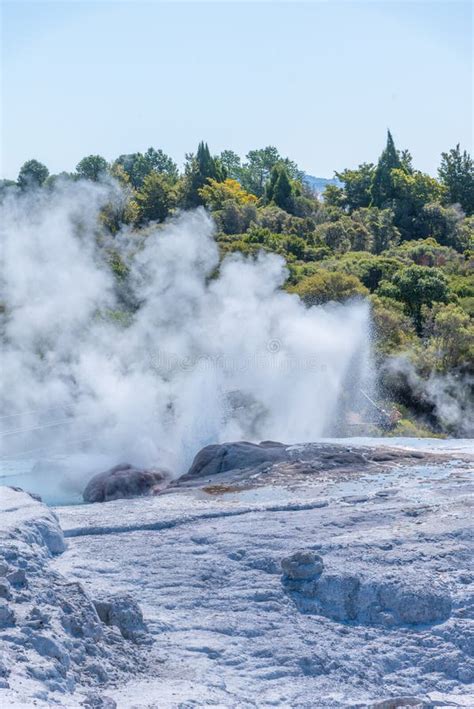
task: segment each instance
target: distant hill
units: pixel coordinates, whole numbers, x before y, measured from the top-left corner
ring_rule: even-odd
[[[306,174],[304,178],[304,182],[315,192],[322,194],[328,184],[341,186],[341,182],[336,178],[325,178],[317,177],[310,175]]]

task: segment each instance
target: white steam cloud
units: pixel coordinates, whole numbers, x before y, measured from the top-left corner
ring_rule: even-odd
[[[219,268],[218,250],[213,237],[213,223],[203,209],[181,215],[163,227],[149,228],[145,239],[125,231],[110,239],[112,247],[125,255],[130,268],[125,285],[118,289],[97,242],[99,211],[108,200],[120,198],[115,188],[86,183],[60,184],[53,191],[9,196],[2,205],[0,303],[5,307],[2,316],[2,357],[0,439],[3,461],[23,455],[49,459],[59,452],[83,455],[81,466],[91,473],[104,464],[125,460],[144,465],[164,465],[180,475],[203,444],[232,439],[303,441],[331,433],[342,395],[370,376],[369,310],[365,304],[306,308],[297,297],[279,289],[287,277],[283,259],[266,253],[253,260],[237,255],[227,257]],[[115,316],[125,302],[135,304],[126,318]]]
[[[433,371],[427,379],[420,377],[408,356],[404,355],[390,357],[385,361],[381,372],[386,388],[396,390],[398,397],[409,396],[425,414],[420,412],[419,416],[421,420],[428,417],[427,410],[431,415],[431,419],[437,421],[442,429],[456,436],[474,437],[474,402],[472,396],[474,385],[474,378],[468,374],[450,373],[442,375]]]

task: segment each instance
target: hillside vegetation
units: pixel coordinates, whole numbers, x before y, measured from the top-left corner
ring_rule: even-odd
[[[119,283],[127,279],[127,262],[118,245],[114,247],[115,236],[124,228],[137,235],[137,245],[149,232],[151,224],[163,222],[179,210],[206,207],[216,223],[216,237],[222,256],[234,251],[253,256],[261,250],[282,254],[288,266],[287,288],[309,305],[365,297],[372,303],[375,353],[382,399],[396,404],[404,416],[394,432],[406,435],[434,432],[462,435],[470,434],[469,422],[474,352],[474,284],[473,261],[474,225],[474,162],[459,146],[442,154],[437,179],[416,169],[407,150],[398,150],[389,132],[386,145],[376,165],[368,162],[336,174],[322,196],[312,191],[305,176],[294,162],[281,156],[275,147],[249,151],[244,162],[230,149],[214,157],[205,143],[200,144],[195,154],[187,154],[183,173],[163,151],[150,148],[144,153],[122,155],[110,164],[98,154],[83,158],[73,174],[50,175],[46,166],[33,159],[23,165],[16,181],[2,181],[0,195],[51,189],[62,180],[119,181],[125,197],[103,208],[97,240],[104,245],[107,260]],[[126,318],[126,312],[113,315]]]

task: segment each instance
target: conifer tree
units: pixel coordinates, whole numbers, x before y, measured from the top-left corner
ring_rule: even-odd
[[[398,151],[395,146],[392,135],[388,129],[386,146],[380,157],[375,171],[371,189],[372,206],[380,207],[389,206],[389,202],[393,197],[393,186],[392,169],[404,168]]]
[[[283,164],[278,164],[273,167],[268,185],[266,189],[266,198],[268,202],[272,202],[277,206],[292,214],[294,210],[294,197],[292,185],[287,172]]]
[[[226,176],[225,171],[219,160],[211,156],[207,143],[201,142],[198,147],[196,155],[189,155],[187,164],[185,170],[185,177],[183,201],[186,208],[191,208],[199,206],[203,204],[203,199],[200,193],[201,189],[208,184],[208,180],[224,181]]]

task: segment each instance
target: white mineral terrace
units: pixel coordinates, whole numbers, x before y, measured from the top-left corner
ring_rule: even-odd
[[[390,444],[449,454],[447,458],[404,461],[374,470],[342,474],[298,475],[268,484],[262,469],[222,482],[218,476],[153,497],[50,508],[23,493],[0,487],[0,550],[0,706],[5,707],[45,706],[122,708],[255,707],[474,707],[472,529],[470,441],[390,440]]]

